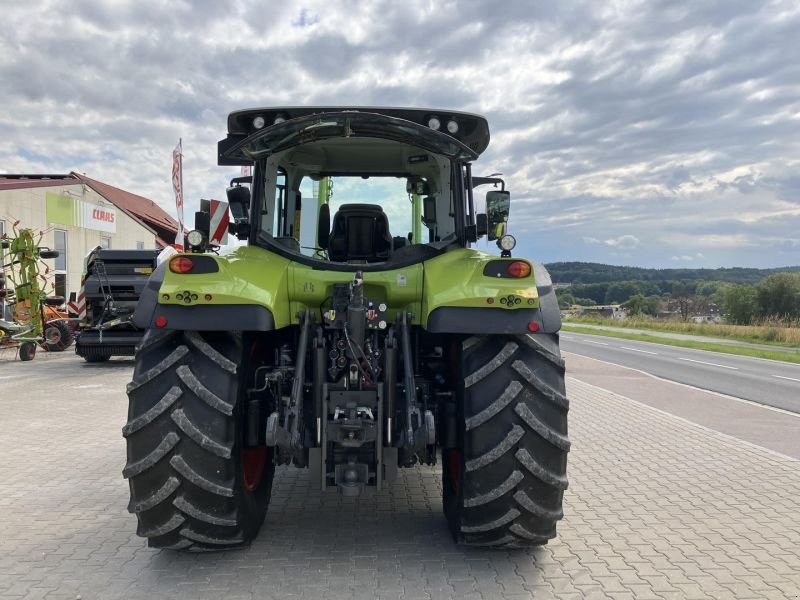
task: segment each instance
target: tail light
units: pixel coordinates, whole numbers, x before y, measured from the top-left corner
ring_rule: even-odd
[[[170,270],[174,273],[183,274],[191,272],[194,267],[194,263],[192,259],[186,256],[179,256],[170,260],[169,266]]]
[[[529,276],[531,272],[531,267],[527,262],[521,261],[514,261],[509,264],[507,268],[507,272],[511,277],[518,278],[523,278]]]

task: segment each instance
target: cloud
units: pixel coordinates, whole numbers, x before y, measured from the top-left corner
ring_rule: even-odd
[[[628,234],[629,235],[623,235],[615,239],[609,239],[604,242],[606,245],[623,250],[628,250],[636,248],[640,244],[640,240],[636,237]]]
[[[36,0],[4,6],[0,51],[0,164],[5,172],[65,172],[73,169],[149,197],[171,211],[170,154],[178,138],[183,138],[186,203],[220,195],[237,169],[216,167],[216,142],[225,135],[226,115],[236,109],[260,105],[334,104],[435,106],[487,114],[493,142],[474,168],[477,174],[502,172],[513,195],[510,229],[519,235],[518,254],[545,260],[631,261],[653,267],[687,255],[700,266],[773,266],[800,263],[800,110],[796,85],[800,72],[796,55],[800,5],[791,0],[699,4],[690,2],[551,3],[467,1],[457,4],[420,1],[344,4],[308,0],[301,5],[250,0],[180,3],[86,0]]]

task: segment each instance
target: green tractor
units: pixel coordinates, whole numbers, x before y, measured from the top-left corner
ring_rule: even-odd
[[[147,331],[137,351],[133,381],[128,385],[127,462],[123,472],[130,484],[130,511],[138,517],[138,532],[153,548],[218,549],[246,544],[257,535],[265,517],[276,467],[283,464],[307,469],[315,486],[350,496],[388,487],[401,469],[441,461],[444,513],[455,541],[472,546],[519,547],[542,545],[555,536],[562,509],[569,446],[563,361],[559,349],[560,313],[549,275],[539,263],[511,256],[516,241],[506,232],[510,197],[501,178],[472,176],[472,163],[489,145],[489,127],[484,117],[460,112],[398,108],[288,107],[237,111],[228,116],[228,136],[218,143],[218,164],[253,166],[252,178],[236,178],[226,193],[232,218],[228,230],[245,243],[222,252],[217,244],[219,216],[200,211],[187,238],[189,250],[162,263],[150,278],[136,310],[135,324]],[[497,241],[500,257],[472,248],[484,236]],[[474,189],[489,184],[485,212],[477,212]]]

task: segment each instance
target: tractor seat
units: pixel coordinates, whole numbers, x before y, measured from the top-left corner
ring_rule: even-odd
[[[380,206],[369,204],[343,204],[334,216],[328,246],[329,259],[333,261],[352,261],[381,262],[388,259],[392,246],[392,238],[389,230],[388,219]]]

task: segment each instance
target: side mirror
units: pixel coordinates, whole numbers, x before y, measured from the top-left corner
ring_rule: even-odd
[[[486,207],[488,231],[488,239],[493,240],[497,239],[503,235],[508,221],[510,204],[510,192],[506,191],[493,190],[486,193]]]
[[[319,207],[317,240],[317,246],[322,249],[327,249],[329,244],[330,232],[331,225],[330,208],[329,204],[324,203]]]
[[[423,197],[423,210],[422,221],[429,229],[435,226],[437,221],[436,214],[436,202],[434,197],[430,196]]]
[[[488,219],[486,214],[481,213],[476,215],[476,225],[477,231],[476,231],[478,238],[488,234]]]
[[[249,188],[239,185],[227,189],[226,193],[231,213],[235,222],[249,219],[249,210],[251,197]]]

